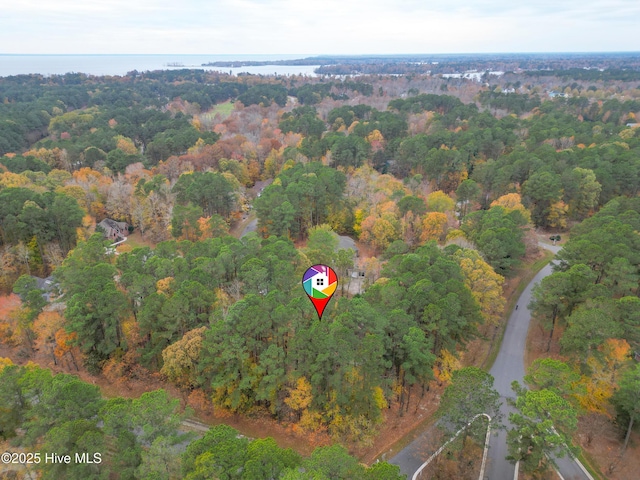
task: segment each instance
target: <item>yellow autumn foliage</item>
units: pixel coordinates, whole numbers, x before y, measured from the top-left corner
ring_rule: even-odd
[[[381,387],[377,386],[373,388],[373,396],[374,402],[379,409],[382,410],[388,407],[388,403],[384,395],[384,393]]]
[[[195,380],[196,368],[199,360],[202,343],[207,327],[204,326],[199,328],[188,331],[181,339],[164,349],[162,353],[163,365],[161,372],[164,375],[172,382],[180,386],[186,387],[194,384]]]
[[[423,243],[431,240],[442,241],[446,236],[448,221],[446,214],[439,212],[430,212],[425,215],[422,224],[422,230],[420,239]]]
[[[454,200],[441,190],[439,190],[432,193],[427,196],[427,206],[430,211],[443,213],[454,210],[455,205]]]
[[[510,193],[500,197],[496,200],[491,203],[491,207],[496,206],[500,206],[504,208],[507,212],[515,211],[519,211],[527,221],[527,223],[531,223],[531,218],[530,213],[522,204],[521,196],[517,193]]]
[[[124,152],[125,154],[130,155],[134,155],[138,153],[138,150],[133,142],[130,138],[125,137],[121,135],[115,136],[116,144],[117,148]]]
[[[157,281],[156,285],[157,293],[163,295],[170,296],[171,295],[174,279],[173,277],[167,277]]]
[[[575,395],[578,402],[583,409],[613,417],[610,400],[617,387],[618,374],[627,360],[632,347],[623,339],[608,339],[598,348],[600,355],[590,355],[586,362],[592,373],[590,376],[582,376],[579,383],[580,393]]]
[[[461,362],[456,356],[445,349],[440,351],[440,356],[434,370],[435,377],[442,383],[447,383],[451,380],[453,372],[461,368]]]
[[[2,372],[2,371],[5,367],[13,365],[13,363],[9,358],[1,357],[0,358],[0,372]]]
[[[548,216],[548,223],[551,228],[562,229],[566,228],[567,224],[567,215],[569,208],[563,201],[559,201],[551,205],[550,210]]]
[[[448,242],[457,238],[466,238],[466,237],[463,231],[459,229],[451,229],[453,230],[449,230],[446,237],[446,241]]]
[[[474,298],[480,307],[482,315],[487,323],[495,325],[499,320],[504,312],[505,304],[505,299],[502,294],[503,291],[504,277],[496,273],[493,269],[481,256],[476,250],[466,249],[461,249],[455,252],[454,257],[460,265],[464,278],[464,283],[471,291]]]
[[[309,407],[313,399],[311,385],[305,377],[300,377],[297,381],[295,389],[291,389],[288,396],[284,401],[293,411],[304,411]]]
[[[15,188],[24,187],[28,186],[31,182],[26,176],[9,172],[5,172],[0,175],[0,187],[9,188]]]

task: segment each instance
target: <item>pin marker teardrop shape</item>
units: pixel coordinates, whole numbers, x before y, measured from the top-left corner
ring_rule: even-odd
[[[338,281],[337,275],[333,269],[325,265],[314,265],[304,273],[302,283],[304,290],[315,308],[320,320],[325,308],[328,303],[337,289]]]

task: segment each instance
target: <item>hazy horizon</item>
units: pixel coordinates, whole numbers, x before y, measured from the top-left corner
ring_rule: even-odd
[[[225,51],[224,55],[267,54],[295,45],[296,50],[315,55],[325,52],[347,53],[358,52],[378,52],[383,55],[398,52],[462,53],[539,52],[631,52],[640,50],[637,26],[640,22],[640,3],[635,0],[612,0],[605,2],[593,0],[542,0],[526,4],[500,0],[468,0],[454,4],[444,0],[401,0],[391,3],[380,0],[329,0],[301,2],[293,0],[238,0],[218,1],[186,0],[178,4],[169,0],[97,0],[90,2],[79,0],[24,0],[5,4],[0,22],[0,42],[10,54],[138,54],[198,54],[203,51]]]
[[[257,53],[253,52],[235,53],[222,53],[208,52],[194,53],[172,52],[143,53],[133,52],[121,53],[117,52],[95,53],[86,52],[82,53],[43,53],[39,52],[29,53],[0,52],[0,56],[172,56],[206,56],[231,57],[274,57],[269,60],[294,60],[292,59],[335,57],[333,58],[373,57],[432,56],[464,56],[497,55],[551,55],[555,56],[570,55],[579,55],[640,54],[640,49],[638,50],[567,51],[489,51],[483,52],[479,51],[457,52],[395,52],[381,53],[377,52],[353,53],[333,53],[329,52],[315,53]]]
[[[269,75],[273,74],[284,75],[298,74],[316,76],[315,69],[324,62],[320,60],[303,65],[285,65],[276,62],[318,57],[356,59],[392,58],[399,59],[407,56],[407,61],[447,63],[472,61],[511,62],[517,59],[528,59],[540,61],[553,61],[563,59],[588,62],[595,59],[601,61],[618,58],[627,59],[636,62],[640,52],[501,52],[497,53],[458,53],[436,54],[415,53],[381,54],[296,54],[181,54],[175,53],[135,54],[130,53],[66,54],[62,53],[38,54],[14,54],[0,53],[0,77],[27,74],[58,75],[72,72],[93,75],[123,75],[131,71],[149,71],[182,68],[189,68],[215,70],[236,75],[242,73]],[[260,65],[226,67],[209,65],[213,62],[261,62]]]

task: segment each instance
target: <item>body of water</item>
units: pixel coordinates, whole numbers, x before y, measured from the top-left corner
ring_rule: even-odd
[[[314,75],[313,70],[319,66],[289,66],[277,65],[253,66],[234,68],[212,67],[201,67],[204,63],[220,61],[254,61],[287,60],[302,58],[306,55],[143,55],[34,55],[0,54],[0,77],[32,73],[45,75],[62,74],[73,72],[95,75],[124,75],[128,72],[135,70],[140,72],[158,70],[189,68],[195,68],[207,70],[215,70],[236,75],[243,72],[255,74],[271,75],[276,74],[286,75],[299,74]]]
[[[481,72],[473,71],[474,72],[456,73],[446,74],[442,74],[442,78],[462,78],[471,79],[480,82],[485,72]],[[489,73],[490,75],[499,76],[503,75],[506,72],[498,71],[490,71]]]

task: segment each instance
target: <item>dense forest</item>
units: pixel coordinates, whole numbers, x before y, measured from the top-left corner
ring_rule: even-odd
[[[548,341],[547,352],[559,344],[557,358],[535,361],[527,381],[532,390],[518,387],[516,405],[524,411],[540,392],[551,391],[579,415],[598,414],[624,424],[625,447],[638,417],[637,370],[631,357],[640,349],[640,204],[640,137],[635,119],[640,112],[640,94],[633,75],[585,75],[567,69],[558,74],[486,76],[483,82],[430,75],[335,77],[237,77],[195,70],[132,73],[119,78],[81,75],[0,77],[0,292],[19,294],[22,304],[0,320],[0,339],[22,362],[40,356],[71,373],[82,370],[113,381],[158,378],[228,414],[267,417],[305,434],[320,432],[345,445],[370,443],[392,411],[405,416],[432,389],[448,386],[442,402],[450,423],[463,395],[455,392],[460,382],[490,388],[486,376],[460,367],[481,362],[465,352],[471,342],[494,343],[505,311],[504,282],[518,278],[520,266],[538,257],[537,233],[571,235],[555,263],[556,272],[537,285],[531,307]],[[0,435],[25,448],[42,445],[43,451],[75,445],[109,452],[103,466],[44,466],[43,478],[297,478],[402,479],[396,468],[384,462],[366,468],[337,445],[318,448],[309,458],[278,447],[273,439],[250,440],[221,425],[196,440],[183,434],[178,404],[160,390],[133,400],[102,398],[98,389],[69,375],[7,362],[0,371]],[[318,262],[335,268],[342,283],[320,321],[299,284],[303,271]],[[114,247],[100,221],[125,222],[129,239]],[[345,236],[357,241],[358,249],[341,246]],[[528,468],[537,469],[541,458],[530,457]],[[43,293],[41,280],[47,276],[52,287]],[[567,441],[576,426],[567,422]]]
[[[631,52],[605,53],[592,53],[531,53],[455,54],[353,55],[324,55],[290,60],[250,61],[220,61],[210,62],[202,65],[220,67],[262,66],[271,65],[319,65],[315,73],[338,75],[386,74],[398,75],[419,74],[437,74],[470,71],[478,72],[497,71],[511,72],[524,70],[526,75],[584,79],[613,79],[633,81],[638,79],[640,63],[637,54]]]
[[[30,456],[28,461],[15,461],[16,464],[29,464],[41,473],[42,479],[181,478],[195,480],[217,478],[240,479],[275,478],[301,478],[296,474],[300,468],[315,478],[333,478],[401,480],[398,467],[383,462],[368,468],[363,467],[339,445],[318,448],[306,459],[290,449],[280,449],[272,438],[249,440],[232,428],[222,425],[212,428],[199,439],[195,433],[181,430],[181,421],[188,412],[179,413],[179,401],[168,396],[164,390],[149,392],[133,400],[120,397],[103,399],[98,388],[67,374],[52,375],[48,370],[33,366],[22,367],[3,361],[0,377],[3,386],[0,393],[3,407],[0,434],[5,438],[15,437],[17,448],[27,449],[37,446],[38,453]],[[69,462],[48,461],[46,456],[58,455],[61,451],[75,458]],[[79,461],[76,456],[88,453],[91,461]],[[27,434],[16,438],[16,428],[24,428]],[[180,446],[189,441],[186,450]]]

